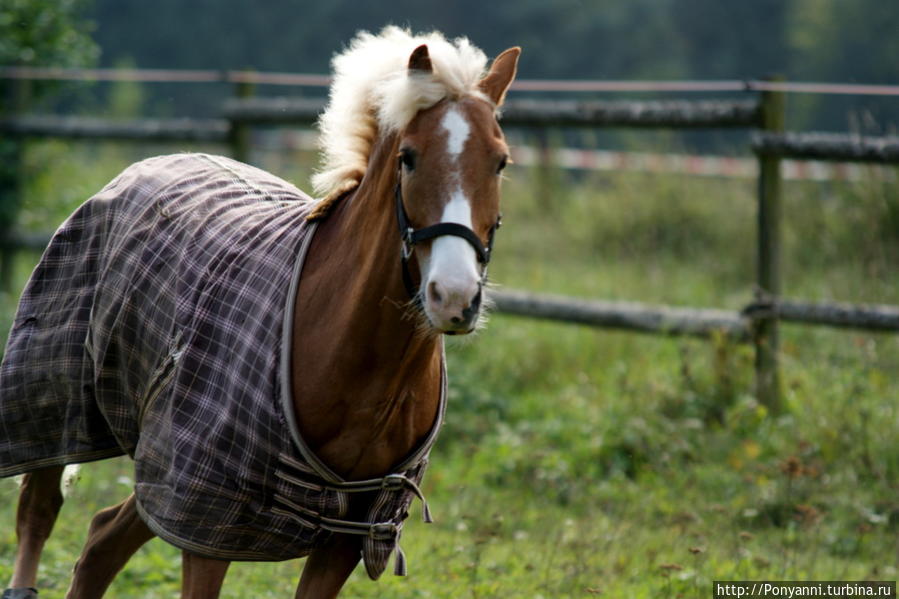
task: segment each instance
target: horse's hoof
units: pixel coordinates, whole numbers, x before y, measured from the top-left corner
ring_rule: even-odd
[[[0,598],[1,599],[36,599],[38,596],[38,591],[34,588],[11,588],[5,590]]]

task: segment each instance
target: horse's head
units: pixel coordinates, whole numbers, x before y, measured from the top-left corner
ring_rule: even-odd
[[[397,158],[399,172],[396,193],[397,211],[404,242],[404,257],[408,259],[414,245],[420,276],[420,286],[409,290],[418,295],[429,324],[436,331],[451,334],[464,334],[474,330],[481,312],[483,289],[494,234],[500,222],[500,182],[509,152],[495,115],[515,75],[520,49],[512,48],[499,55],[474,92],[458,97],[449,97],[417,113],[401,133]],[[427,46],[422,45],[413,52],[409,61],[409,77],[429,77],[432,68]],[[411,278],[405,274],[409,287]]]

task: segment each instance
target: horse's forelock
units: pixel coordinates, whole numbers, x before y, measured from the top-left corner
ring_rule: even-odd
[[[320,118],[320,146],[323,152],[323,168],[312,178],[316,193],[326,196],[348,183],[348,172],[355,176],[366,169],[372,146],[379,133],[402,130],[421,109],[429,108],[446,97],[461,97],[467,94],[479,95],[477,85],[484,73],[487,60],[485,54],[463,37],[449,42],[439,32],[415,37],[407,30],[388,26],[377,36],[364,32],[358,34],[345,51],[333,59],[334,79],[331,87],[329,105]],[[433,74],[409,74],[408,61],[413,49],[426,43],[433,67]]]

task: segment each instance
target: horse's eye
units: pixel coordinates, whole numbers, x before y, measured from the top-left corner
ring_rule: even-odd
[[[508,161],[508,157],[507,156],[503,156],[500,161],[497,168],[497,174],[500,174],[504,170],[507,165]]]
[[[400,163],[404,167],[409,171],[414,170],[415,166],[415,152],[411,149],[405,148],[400,151],[399,157]]]

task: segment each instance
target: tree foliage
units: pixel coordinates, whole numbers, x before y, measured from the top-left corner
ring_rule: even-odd
[[[449,36],[466,35],[492,56],[511,45],[523,46],[520,76],[532,78],[633,79],[755,79],[778,73],[790,80],[883,83],[899,83],[899,3],[880,0],[599,0],[499,0],[491,3],[478,0],[426,3],[415,0],[394,0],[388,3],[341,0],[301,3],[290,0],[193,0],[156,0],[151,3],[132,0],[95,0],[96,38],[103,49],[102,63],[110,65],[129,57],[140,67],[233,69],[250,68],[266,71],[329,72],[329,59],[360,29],[375,31],[392,22],[419,31],[439,29]],[[849,114],[884,124],[899,120],[897,103],[882,99],[797,99],[793,100],[796,125],[840,129],[847,127]]]
[[[451,36],[466,35],[492,55],[511,45],[523,45],[522,72],[531,77],[629,78],[690,78],[701,79],[759,77],[775,72],[800,81],[815,78],[895,83],[899,64],[895,59],[899,50],[899,3],[876,0],[610,0],[525,0],[488,2],[469,0],[439,3],[400,0],[384,3],[337,0],[311,3],[277,0],[260,3],[249,0],[157,0],[151,3],[119,0],[96,0],[93,15],[98,25],[97,38],[104,50],[103,62],[109,64],[129,55],[142,67],[227,68],[253,67],[262,70],[326,72],[329,59],[359,29],[376,31],[390,22],[420,30],[438,29]]]
[[[92,64],[98,56],[98,48],[90,36],[91,30],[90,22],[83,17],[85,3],[81,0],[4,0],[0,5],[0,64],[22,66],[84,66]]]
[[[532,78],[634,79],[752,79],[778,73],[789,80],[877,83],[899,83],[899,3],[870,0],[539,0],[459,0],[437,3],[397,0],[388,3],[345,0],[300,3],[293,0],[156,0],[149,2],[129,0],[49,0],[4,0],[0,6],[0,64],[88,65],[102,47],[101,63],[109,67],[127,61],[144,68],[254,69],[268,71],[328,73],[330,59],[359,29],[377,31],[387,24],[398,24],[420,31],[439,29],[451,37],[466,35],[491,56],[514,44],[524,47],[520,76]],[[892,98],[820,98],[792,96],[793,127],[884,129],[899,121],[899,108]],[[208,106],[213,97],[191,91],[193,106]],[[95,45],[89,40],[90,22],[96,22]]]
[[[90,36],[90,23],[84,17],[84,3],[80,0],[1,0],[0,5],[0,64],[7,66],[86,66],[94,63],[98,55],[98,47]],[[0,139],[0,231],[14,222],[20,199],[17,179],[21,176],[19,144],[12,139]],[[6,112],[35,99],[53,88],[46,83],[39,85],[26,85],[12,80],[0,80],[0,113]]]

